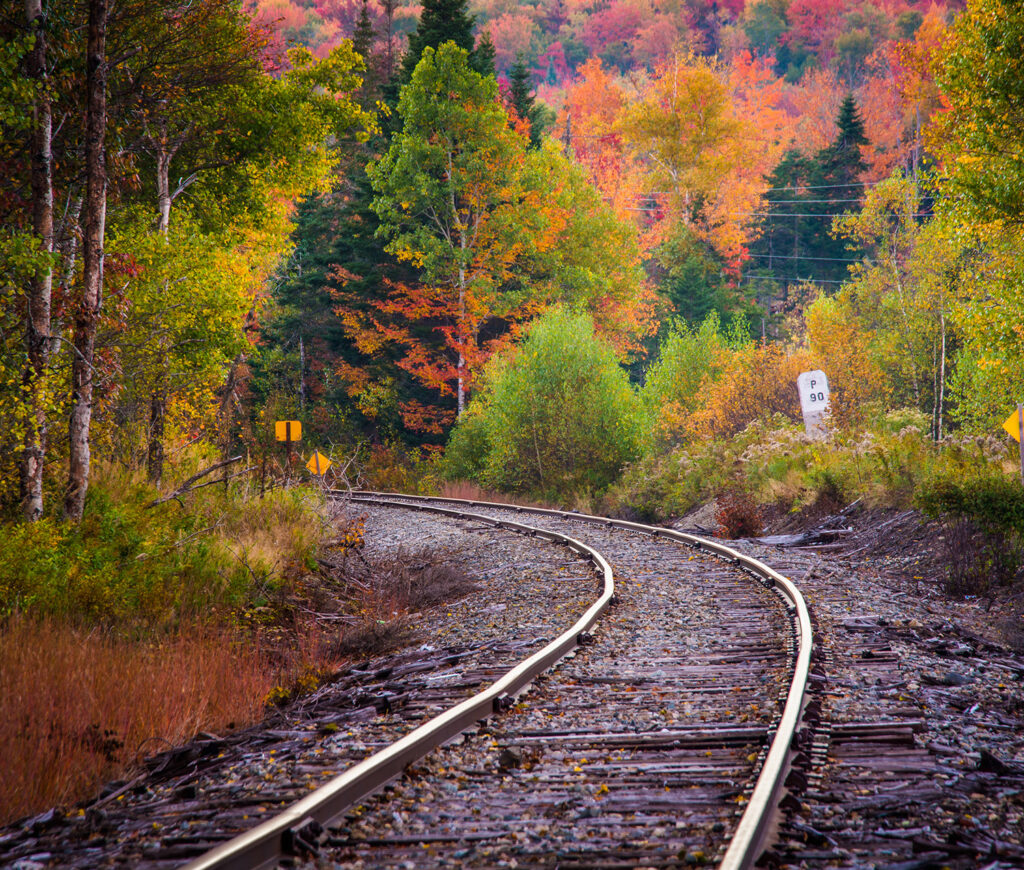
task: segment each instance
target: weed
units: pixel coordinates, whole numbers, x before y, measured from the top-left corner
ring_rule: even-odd
[[[719,535],[726,538],[733,539],[744,537],[755,537],[763,533],[763,522],[757,506],[749,494],[738,487],[733,487],[718,495],[715,517],[719,525]]]
[[[330,650],[335,656],[350,656],[377,654],[395,648],[407,642],[413,634],[410,614],[462,597],[475,589],[475,584],[461,571],[445,563],[439,555],[429,550],[400,551],[386,558],[368,559],[361,556],[357,559],[335,558],[327,567],[336,590],[340,624],[344,627]]]
[[[945,528],[944,540],[948,562],[946,591],[955,595],[985,595],[995,587],[1008,585],[1015,579],[1024,561],[1024,490],[1017,481],[1007,476],[990,472],[973,478],[954,480],[947,476],[928,481],[917,495],[917,502],[927,514],[942,521]]]

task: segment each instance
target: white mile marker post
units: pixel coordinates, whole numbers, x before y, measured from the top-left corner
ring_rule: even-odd
[[[821,369],[802,373],[798,377],[797,383],[806,433],[810,436],[821,438],[825,435],[824,417],[829,405],[830,392],[827,377]]]

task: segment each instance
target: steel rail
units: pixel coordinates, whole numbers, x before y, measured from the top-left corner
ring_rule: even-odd
[[[347,770],[269,820],[205,853],[184,866],[184,870],[261,870],[276,866],[280,858],[290,851],[288,845],[312,821],[324,827],[349,808],[401,774],[407,766],[486,718],[503,709],[536,678],[576,648],[607,607],[614,593],[614,579],[611,566],[597,550],[571,537],[547,530],[459,510],[426,505],[414,505],[385,498],[363,498],[359,501],[474,520],[496,528],[514,531],[565,545],[591,563],[603,582],[601,595],[571,627],[485,689],[418,727],[394,743]]]
[[[721,543],[674,530],[627,521],[567,511],[473,500],[362,491],[350,492],[337,492],[335,497],[349,497],[354,501],[383,497],[427,504],[449,503],[561,518],[635,531],[676,541],[692,548],[707,550],[759,577],[768,588],[774,588],[784,597],[796,623],[797,652],[793,676],[775,734],[744,812],[718,870],[750,870],[768,843],[792,760],[794,739],[803,713],[810,669],[813,635],[809,612],[801,592],[788,578],[761,562]]]

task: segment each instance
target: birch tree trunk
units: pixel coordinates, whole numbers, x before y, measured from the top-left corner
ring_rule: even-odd
[[[86,192],[84,206],[83,251],[83,287],[75,312],[73,343],[71,411],[69,429],[69,477],[64,506],[65,517],[77,521],[82,518],[90,471],[90,431],[94,383],[94,355],[96,334],[102,296],[107,178],[105,160],[105,136],[107,116],[107,67],[105,55],[108,0],[89,0],[88,5],[85,135]]]
[[[146,463],[148,480],[157,487],[161,486],[164,461],[164,444],[167,397],[167,386],[163,368],[166,364],[164,354],[159,354],[156,365],[161,368],[157,375],[157,382],[150,397],[150,411],[147,435],[147,452]],[[166,130],[162,130],[159,139],[154,139],[157,197],[157,231],[166,238],[169,232],[170,213],[172,202],[170,188],[170,169],[173,153],[167,142]]]
[[[31,280],[28,292],[28,313],[26,335],[27,361],[23,374],[23,384],[30,403],[20,468],[22,515],[28,522],[40,519],[43,513],[43,475],[48,421],[43,386],[51,351],[51,322],[52,269],[52,264]],[[33,233],[39,238],[41,251],[51,255],[54,245],[52,135],[52,114],[47,78],[46,24],[41,0],[25,0],[26,19],[36,39],[28,60],[28,76],[40,86],[33,111],[31,162],[31,192],[33,207]]]

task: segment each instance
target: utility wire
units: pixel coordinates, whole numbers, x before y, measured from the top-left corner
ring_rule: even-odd
[[[750,281],[773,281],[777,283],[796,283],[805,281],[818,284],[830,284],[841,285],[847,283],[846,281],[819,279],[811,277],[798,277],[791,279],[776,278],[769,276],[748,276],[744,275],[741,280]]]
[[[806,213],[786,213],[764,212],[749,212],[747,213],[730,213],[730,216],[743,216],[772,217],[780,219],[794,217],[821,218],[830,218],[841,217],[852,213],[848,212],[826,213],[822,214]],[[931,217],[934,213],[928,212],[911,214],[910,217]]]
[[[792,255],[772,254],[757,252],[749,252],[750,257],[759,257],[773,259],[789,259],[830,262],[851,263],[864,263],[862,262],[874,263],[875,261],[867,259],[851,259],[820,257],[813,257],[797,255]]]
[[[811,203],[837,203],[862,202],[862,198],[852,198],[850,199],[797,199],[777,200],[769,199],[765,201],[769,204],[773,204],[798,203],[802,204]]]

